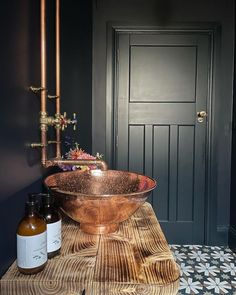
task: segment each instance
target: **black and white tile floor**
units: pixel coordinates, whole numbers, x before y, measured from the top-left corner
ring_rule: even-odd
[[[179,291],[176,295],[189,294],[209,295],[222,294],[227,294],[236,295],[236,256],[229,248],[223,247],[216,247],[193,245],[169,245],[181,270],[180,285]]]

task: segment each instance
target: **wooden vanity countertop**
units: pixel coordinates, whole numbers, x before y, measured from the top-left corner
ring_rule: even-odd
[[[18,272],[15,261],[0,281],[0,294],[3,295],[76,295],[81,295],[84,288],[87,295],[170,295],[178,293],[179,281],[179,268],[174,259],[150,203],[145,203],[130,219],[122,223],[119,229],[116,233],[105,235],[91,235],[81,232],[78,224],[67,218],[63,218],[62,241],[61,255],[49,260],[44,270],[36,275],[24,275]]]

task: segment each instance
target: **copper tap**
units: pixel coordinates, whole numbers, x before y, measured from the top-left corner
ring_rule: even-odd
[[[100,160],[94,159],[96,160],[88,159],[71,159],[53,158],[55,159],[50,159],[46,161],[44,166],[47,168],[53,166],[60,166],[64,165],[77,166],[84,166],[95,165],[102,170],[108,170],[108,166],[106,162],[102,160]]]
[[[74,130],[75,130],[77,122],[76,116],[75,112],[73,115],[73,119],[67,118],[66,112],[64,112],[64,115],[59,114],[55,114],[55,117],[51,116],[48,116],[46,112],[41,112],[40,121],[41,130],[43,129],[47,130],[47,126],[53,126],[57,129],[59,129],[64,130],[69,124],[73,125]],[[58,139],[57,142],[59,142]]]
[[[66,129],[69,124],[73,125],[73,130],[76,130],[77,121],[76,117],[76,113],[73,113],[73,119],[67,118],[67,115],[65,111],[63,115],[60,115],[60,119],[61,129],[63,131]]]

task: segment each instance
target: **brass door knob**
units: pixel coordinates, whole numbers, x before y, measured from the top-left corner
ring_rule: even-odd
[[[204,122],[204,118],[207,116],[207,112],[205,111],[199,111],[201,112],[197,112],[197,119],[199,123],[200,123]]]

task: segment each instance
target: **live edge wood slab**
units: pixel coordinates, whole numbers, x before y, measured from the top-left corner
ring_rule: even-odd
[[[121,224],[119,230],[115,233],[102,236],[85,234],[79,228],[78,224],[64,217],[62,236],[62,246],[61,255],[48,261],[46,268],[39,274],[28,276],[19,273],[14,262],[0,282],[0,295],[53,295],[81,295],[84,288],[87,295],[171,295],[177,293],[179,284],[179,269],[174,260],[162,231],[150,204],[145,203],[131,218]]]

